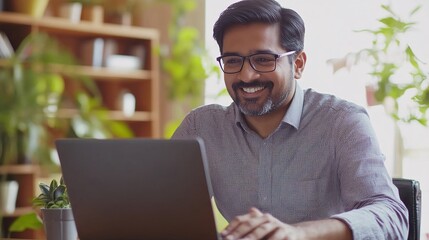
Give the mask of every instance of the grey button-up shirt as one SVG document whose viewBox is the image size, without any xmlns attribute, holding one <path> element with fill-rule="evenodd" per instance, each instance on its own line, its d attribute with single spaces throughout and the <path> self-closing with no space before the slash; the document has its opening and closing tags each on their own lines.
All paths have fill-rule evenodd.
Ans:
<svg viewBox="0 0 429 240">
<path fill-rule="evenodd" d="M 380 150 L 376 137 L 364 108 L 330 95 L 318 93 L 312 90 L 302 90 L 298 85 L 295 96 L 282 122 L 272 134 L 264 139 L 249 128 L 238 108 L 234 103 L 227 107 L 216 105 L 209 105 L 198 108 L 189 113 L 175 133 L 173 138 L 199 137 L 203 139 L 206 147 L 213 192 L 218 208 L 227 220 L 231 220 L 235 216 L 247 213 L 250 207 L 256 207 L 263 211 L 268 212 L 282 221 L 290 224 L 303 221 L 331 218 L 341 219 L 351 227 L 355 239 L 406 239 L 408 226 L 408 212 L 399 198 L 398 192 L 384 166 L 384 157 Z"/>
</svg>

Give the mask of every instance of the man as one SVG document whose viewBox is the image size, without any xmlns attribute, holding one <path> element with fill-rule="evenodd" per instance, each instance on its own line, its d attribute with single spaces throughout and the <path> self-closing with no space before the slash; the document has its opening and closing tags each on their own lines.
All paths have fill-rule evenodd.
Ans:
<svg viewBox="0 0 429 240">
<path fill-rule="evenodd" d="M 273 0 L 245 0 L 231 5 L 220 16 L 214 27 L 214 37 L 219 45 L 221 56 L 217 58 L 223 71 L 226 87 L 234 102 L 231 106 L 210 105 L 198 108 L 189 113 L 175 133 L 174 138 L 200 137 L 205 141 L 214 196 L 219 210 L 230 223 L 221 235 L 227 239 L 406 239 L 408 228 L 408 214 L 384 166 L 384 159 L 364 108 L 329 95 L 321 94 L 311 90 L 302 90 L 296 81 L 302 76 L 307 58 L 304 48 L 304 23 L 300 16 L 292 10 L 283 8 Z"/>
</svg>

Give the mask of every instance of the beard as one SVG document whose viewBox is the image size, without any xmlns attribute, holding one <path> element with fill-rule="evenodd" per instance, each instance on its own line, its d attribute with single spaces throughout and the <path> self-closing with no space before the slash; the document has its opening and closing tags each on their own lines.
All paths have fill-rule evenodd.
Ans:
<svg viewBox="0 0 429 240">
<path fill-rule="evenodd" d="M 235 94 L 233 98 L 234 103 L 238 106 L 240 110 L 244 115 L 253 116 L 261 116 L 272 112 L 279 108 L 287 99 L 289 95 L 289 91 L 286 91 L 276 98 L 273 97 L 272 92 L 274 86 L 273 82 L 269 81 L 267 82 L 255 81 L 250 83 L 240 82 L 233 84 L 232 88 Z M 263 103 L 258 103 L 259 98 L 244 98 L 240 97 L 239 91 L 243 91 L 241 89 L 246 87 L 264 87 L 264 91 L 268 90 L 269 92 L 267 99 Z"/>
</svg>

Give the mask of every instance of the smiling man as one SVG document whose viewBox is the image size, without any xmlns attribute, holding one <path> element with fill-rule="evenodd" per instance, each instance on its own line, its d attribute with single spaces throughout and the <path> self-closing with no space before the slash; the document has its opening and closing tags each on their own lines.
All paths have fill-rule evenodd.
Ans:
<svg viewBox="0 0 429 240">
<path fill-rule="evenodd" d="M 408 228 L 408 214 L 384 166 L 384 157 L 380 150 L 367 114 L 364 108 L 331 95 L 321 94 L 310 89 L 302 90 L 296 81 L 302 77 L 307 58 L 304 48 L 304 22 L 295 11 L 281 7 L 275 0 L 246 0 L 230 5 L 220 16 L 214 27 L 214 36 L 219 46 L 221 55 L 217 59 L 224 74 L 225 84 L 229 94 L 234 101 L 230 106 L 210 105 L 200 107 L 189 113 L 174 134 L 174 138 L 201 137 L 205 143 L 215 201 L 220 211 L 230 223 L 221 235 L 227 239 L 406 239 Z"/>
</svg>

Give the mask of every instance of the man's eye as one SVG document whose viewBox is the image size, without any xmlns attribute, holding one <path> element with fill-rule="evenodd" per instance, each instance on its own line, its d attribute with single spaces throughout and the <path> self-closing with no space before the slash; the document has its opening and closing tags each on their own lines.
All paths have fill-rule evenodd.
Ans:
<svg viewBox="0 0 429 240">
<path fill-rule="evenodd" d="M 241 58 L 235 57 L 228 57 L 230 58 L 225 58 L 224 61 L 225 64 L 231 64 L 229 65 L 237 64 L 241 64 L 242 60 Z"/>
<path fill-rule="evenodd" d="M 253 58 L 253 61 L 257 63 L 261 63 L 261 64 L 270 62 L 274 61 L 274 58 L 270 56 L 257 56 Z"/>
</svg>

